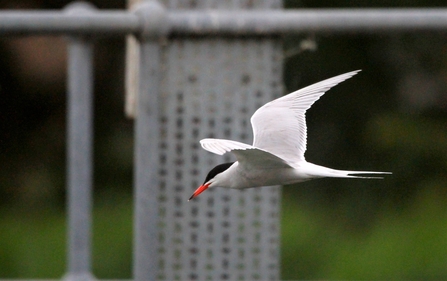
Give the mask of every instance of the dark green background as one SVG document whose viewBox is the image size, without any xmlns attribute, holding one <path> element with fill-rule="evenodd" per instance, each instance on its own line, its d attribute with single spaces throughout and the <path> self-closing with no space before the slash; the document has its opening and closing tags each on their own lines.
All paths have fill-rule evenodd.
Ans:
<svg viewBox="0 0 447 281">
<path fill-rule="evenodd" d="M 447 279 L 447 32 L 422 32 L 321 35 L 310 33 L 284 37 L 285 62 L 284 81 L 288 92 L 335 75 L 357 69 L 363 70 L 360 74 L 336 87 L 318 101 L 308 113 L 308 151 L 305 156 L 310 162 L 341 169 L 390 171 L 394 174 L 381 181 L 322 179 L 283 188 L 282 231 L 282 279 L 413 279 Z M 65 238 L 66 234 L 64 197 L 65 167 L 65 44 L 61 38 L 5 37 L 0 39 L 0 162 L 0 278 L 60 278 L 65 272 Z M 132 122 L 123 117 L 123 77 L 124 43 L 123 39 L 100 39 L 96 44 L 95 124 L 94 265 L 93 272 L 99 278 L 129 278 L 131 274 L 132 205 L 131 198 L 132 162 Z M 441 7 L 445 1 L 322 1 L 286 1 L 286 8 L 355 7 Z M 1 8 L 17 7 L 49 9 L 63 7 L 67 1 L 30 1 L 0 1 Z M 124 8 L 122 1 L 92 1 L 98 8 Z M 298 49 L 303 40 L 315 41 L 317 48 L 312 51 Z"/>
</svg>

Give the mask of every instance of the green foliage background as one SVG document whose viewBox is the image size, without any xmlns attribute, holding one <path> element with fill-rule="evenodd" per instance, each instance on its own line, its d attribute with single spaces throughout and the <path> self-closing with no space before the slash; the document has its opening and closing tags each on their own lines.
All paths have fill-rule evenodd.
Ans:
<svg viewBox="0 0 447 281">
<path fill-rule="evenodd" d="M 322 179 L 283 188 L 282 217 L 282 278 L 286 280 L 297 279 L 406 279 L 447 279 L 447 55 L 446 32 L 423 32 L 321 35 L 317 34 L 303 34 L 284 37 L 285 63 L 285 84 L 288 92 L 332 76 L 357 69 L 364 69 L 360 74 L 336 87 L 317 102 L 307 114 L 309 127 L 307 159 L 312 162 L 336 168 L 392 171 L 393 175 L 382 181 Z M 0 143 L 2 151 L 0 157 L 0 278 L 60 278 L 65 272 L 65 238 L 66 234 L 64 201 L 65 123 L 64 77 L 56 81 L 39 80 L 21 70 L 13 39 L 3 38 L 0 42 L 0 100 Z M 123 65 L 124 45 L 121 39 L 105 39 L 98 41 L 96 49 L 95 146 L 95 187 L 93 272 L 99 278 L 129 278 L 131 274 L 132 205 L 131 190 L 132 166 L 132 123 L 123 116 Z M 443 1 L 289 1 L 284 4 L 289 8 L 354 7 L 442 7 Z M 61 8 L 66 1 L 26 1 L 36 8 Z M 100 8 L 122 8 L 125 4 L 118 1 L 93 1 Z M 312 51 L 300 49 L 303 39 L 318 46 Z"/>
</svg>

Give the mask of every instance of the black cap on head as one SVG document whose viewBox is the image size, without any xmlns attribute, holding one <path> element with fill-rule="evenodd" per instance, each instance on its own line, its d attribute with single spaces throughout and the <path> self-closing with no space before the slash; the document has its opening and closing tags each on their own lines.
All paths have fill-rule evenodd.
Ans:
<svg viewBox="0 0 447 281">
<path fill-rule="evenodd" d="M 206 177 L 204 184 L 216 176 L 216 175 L 221 173 L 228 169 L 234 162 L 229 162 L 231 163 L 225 163 L 218 165 L 211 170 Z"/>
</svg>

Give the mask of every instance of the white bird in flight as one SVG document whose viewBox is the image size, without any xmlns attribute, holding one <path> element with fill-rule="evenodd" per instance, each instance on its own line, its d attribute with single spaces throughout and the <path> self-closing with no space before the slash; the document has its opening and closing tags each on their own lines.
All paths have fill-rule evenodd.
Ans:
<svg viewBox="0 0 447 281">
<path fill-rule="evenodd" d="M 256 111 L 251 118 L 251 123 L 253 128 L 254 140 L 252 145 L 230 140 L 205 138 L 200 141 L 202 147 L 206 150 L 219 155 L 229 152 L 234 153 L 237 162 L 220 164 L 212 169 L 208 174 L 204 182 L 193 194 L 188 200 L 191 200 L 210 187 L 221 187 L 237 189 L 242 189 L 254 187 L 291 184 L 324 177 L 347 178 L 381 178 L 383 177 L 360 176 L 358 174 L 392 174 L 388 172 L 355 171 L 337 170 L 310 163 L 305 160 L 307 132 L 305 114 L 312 104 L 320 98 L 323 94 L 334 86 L 358 73 L 360 69 L 327 79 L 291 93 L 265 104 Z"/>
</svg>

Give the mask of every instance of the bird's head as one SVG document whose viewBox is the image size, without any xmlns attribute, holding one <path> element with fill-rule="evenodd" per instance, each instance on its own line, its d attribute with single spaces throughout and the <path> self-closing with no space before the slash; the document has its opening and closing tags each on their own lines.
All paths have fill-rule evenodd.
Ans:
<svg viewBox="0 0 447 281">
<path fill-rule="evenodd" d="M 196 197 L 205 190 L 210 187 L 219 186 L 219 178 L 221 174 L 234 164 L 234 162 L 229 162 L 231 163 L 226 163 L 218 165 L 215 167 L 208 173 L 204 182 L 200 187 L 198 187 L 191 197 L 190 197 L 188 201 Z"/>
</svg>

